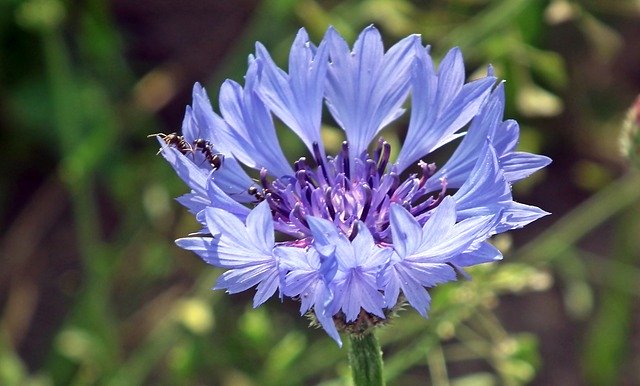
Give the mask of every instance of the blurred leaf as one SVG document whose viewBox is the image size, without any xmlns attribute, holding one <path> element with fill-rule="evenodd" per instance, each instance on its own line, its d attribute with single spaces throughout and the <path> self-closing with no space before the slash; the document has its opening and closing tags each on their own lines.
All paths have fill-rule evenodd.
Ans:
<svg viewBox="0 0 640 386">
<path fill-rule="evenodd" d="M 560 114 L 564 108 L 562 100 L 554 94 L 534 84 L 522 84 L 516 97 L 516 101 L 519 111 L 524 115 L 530 117 L 548 117 Z"/>
<path fill-rule="evenodd" d="M 621 384 L 621 369 L 626 361 L 630 347 L 629 336 L 632 325 L 632 315 L 637 299 L 629 293 L 610 288 L 603 288 L 597 312 L 591 323 L 585 343 L 585 349 L 583 355 L 585 374 L 589 382 L 594 385 Z M 637 202 L 634 210 L 628 211 L 621 216 L 617 224 L 617 233 L 616 242 L 613 247 L 614 251 L 614 258 L 619 262 L 632 265 L 637 265 L 640 258 L 640 245 L 638 238 L 640 231 L 640 223 L 637 216 L 640 207 Z M 631 288 L 639 278 L 628 278 L 617 276 L 610 276 L 609 281 L 618 281 L 627 279 L 623 286 Z M 602 273 L 612 275 L 611 271 Z"/>
<path fill-rule="evenodd" d="M 527 49 L 527 55 L 530 62 L 531 69 L 533 73 L 541 77 L 546 83 L 548 85 L 557 90 L 563 88 L 567 85 L 568 79 L 564 61 L 558 53 L 550 51 L 545 51 L 530 47 Z"/>
</svg>

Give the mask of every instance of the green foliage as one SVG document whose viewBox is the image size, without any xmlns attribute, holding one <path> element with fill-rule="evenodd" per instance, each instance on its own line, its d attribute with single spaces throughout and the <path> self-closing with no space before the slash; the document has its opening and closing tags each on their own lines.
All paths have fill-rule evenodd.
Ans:
<svg viewBox="0 0 640 386">
<path fill-rule="evenodd" d="M 0 178 L 0 215 L 3 232 L 0 242 L 0 385 L 256 385 L 349 384 L 348 354 L 297 314 L 297 304 L 272 302 L 257 310 L 251 309 L 250 298 L 210 291 L 219 273 L 173 245 L 172 240 L 197 229 L 197 224 L 171 199 L 185 192 L 184 187 L 155 153 L 158 145 L 144 137 L 162 126 L 156 114 L 157 87 L 169 79 L 163 63 L 136 77 L 124 55 L 128 40 L 110 16 L 108 2 L 99 1 L 26 0 L 0 4 L 0 116 L 2 152 L 6 165 Z M 351 41 L 362 27 L 374 22 L 390 42 L 410 33 L 421 33 L 437 59 L 452 45 L 462 46 L 470 74 L 484 72 L 489 62 L 507 82 L 508 116 L 518 118 L 523 125 L 521 148 L 557 156 L 556 170 L 544 172 L 516 189 L 516 198 L 528 194 L 543 208 L 561 212 L 537 227 L 494 242 L 505 252 L 505 261 L 471 269 L 471 279 L 434 288 L 429 320 L 407 310 L 379 332 L 388 385 L 522 385 L 534 382 L 557 365 L 540 353 L 553 349 L 579 352 L 581 367 L 570 369 L 576 381 L 599 385 L 640 384 L 639 374 L 628 372 L 640 355 L 629 340 L 638 321 L 636 305 L 640 294 L 639 244 L 640 174 L 626 167 L 616 151 L 624 114 L 634 97 L 631 86 L 617 84 L 606 90 L 588 74 L 610 67 L 626 40 L 616 21 L 639 22 L 629 2 L 590 2 L 514 0 L 464 0 L 423 2 L 403 0 L 266 0 L 258 4 L 243 33 L 212 75 L 209 91 L 213 102 L 222 79 L 229 77 L 240 82 L 254 41 L 263 41 L 282 65 L 296 29 L 303 25 L 317 42 L 330 23 Z M 515 299 L 524 304 L 534 298 L 552 299 L 559 293 L 561 310 L 572 336 L 559 344 L 540 335 L 544 327 L 523 333 L 507 312 Z M 636 126 L 626 128 L 622 139 L 625 158 L 637 161 L 638 138 Z M 304 151 L 294 138 L 281 138 L 293 155 Z M 558 188 L 595 194 L 583 202 Z M 554 41 L 555 35 L 581 46 L 577 55 L 570 44 Z M 547 320 L 526 311 L 521 319 Z M 56 292 L 58 301 L 48 305 L 48 291 Z M 326 128 L 327 137 L 337 137 L 335 128 Z M 598 74 L 598 78 L 619 79 L 615 74 Z M 638 126 L 635 114 L 626 124 Z M 388 133 L 396 141 L 402 133 Z"/>
</svg>

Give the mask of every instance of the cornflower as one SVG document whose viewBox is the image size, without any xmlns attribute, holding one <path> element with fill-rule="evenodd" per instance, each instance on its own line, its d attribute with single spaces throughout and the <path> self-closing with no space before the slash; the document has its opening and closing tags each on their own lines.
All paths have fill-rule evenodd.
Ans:
<svg viewBox="0 0 640 386">
<path fill-rule="evenodd" d="M 255 55 L 249 57 L 244 87 L 229 79 L 222 84 L 219 100 L 220 116 L 214 112 L 202 85 L 194 85 L 192 106 L 187 106 L 181 135 L 159 136 L 162 154 L 192 191 L 178 198 L 203 226 L 200 232 L 175 241 L 179 247 L 195 252 L 209 264 L 225 269 L 214 287 L 233 294 L 256 288 L 252 306 L 257 307 L 276 294 L 299 301 L 301 314 L 312 314 L 325 331 L 341 346 L 340 330 L 359 335 L 386 321 L 397 306 L 405 301 L 425 318 L 430 306 L 429 287 L 456 279 L 466 267 L 502 259 L 500 251 L 487 241 L 492 236 L 527 224 L 549 213 L 512 200 L 511 185 L 550 163 L 548 157 L 516 151 L 520 128 L 514 120 L 503 120 L 505 100 L 503 83 L 497 81 L 490 66 L 485 77 L 466 83 L 461 51 L 454 47 L 436 67 L 418 35 L 411 35 L 385 51 L 378 30 L 372 26 L 363 29 L 352 49 L 331 26 L 318 46 L 310 43 L 306 31 L 300 29 L 291 48 L 287 72 L 276 65 L 263 45 L 257 42 Z M 301 139 L 309 153 L 291 164 L 284 156 L 276 134 L 275 117 Z M 411 110 L 403 145 L 394 158 L 390 143 L 379 137 L 381 130 L 405 115 L 406 107 Z M 337 154 L 327 154 L 321 135 L 324 108 L 346 136 Z M 441 166 L 428 162 L 431 153 L 456 139 L 461 139 L 452 156 Z"/>
</svg>

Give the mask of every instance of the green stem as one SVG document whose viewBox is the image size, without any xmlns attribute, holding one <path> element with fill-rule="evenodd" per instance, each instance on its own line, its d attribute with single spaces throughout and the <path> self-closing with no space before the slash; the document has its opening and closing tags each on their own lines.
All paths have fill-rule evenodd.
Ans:
<svg viewBox="0 0 640 386">
<path fill-rule="evenodd" d="M 382 352 L 378 340 L 372 332 L 368 332 L 363 335 L 349 335 L 350 343 L 348 355 L 355 386 L 384 386 Z"/>
</svg>

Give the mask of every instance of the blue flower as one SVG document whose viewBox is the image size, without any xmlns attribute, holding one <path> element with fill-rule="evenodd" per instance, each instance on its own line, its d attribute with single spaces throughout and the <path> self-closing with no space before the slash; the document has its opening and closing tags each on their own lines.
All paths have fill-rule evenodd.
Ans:
<svg viewBox="0 0 640 386">
<path fill-rule="evenodd" d="M 316 47 L 302 28 L 291 46 L 288 73 L 278 67 L 263 46 L 257 43 L 255 55 L 250 56 L 244 87 L 228 79 L 220 89 L 220 116 L 214 112 L 204 89 L 197 83 L 193 91 L 193 103 L 186 111 L 181 135 L 159 136 L 162 154 L 192 191 L 178 199 L 203 226 L 199 233 L 177 240 L 178 246 L 195 252 L 209 264 L 226 269 L 214 287 L 235 294 L 255 287 L 254 308 L 276 294 L 299 301 L 301 314 L 312 313 L 327 333 L 341 345 L 339 331 L 358 332 L 384 322 L 403 298 L 425 318 L 431 304 L 428 289 L 440 283 L 455 280 L 465 267 L 501 259 L 501 253 L 487 241 L 493 235 L 523 226 L 547 214 L 544 210 L 513 201 L 511 185 L 550 163 L 548 157 L 515 151 L 519 135 L 517 122 L 503 119 L 505 101 L 503 84 L 496 81 L 491 67 L 484 78 L 466 83 L 462 53 L 454 47 L 436 67 L 417 34 L 405 38 L 385 52 L 379 32 L 371 25 L 360 34 L 352 49 L 332 27 Z M 274 119 L 278 119 L 301 139 L 311 155 L 289 164 L 277 140 Z M 392 160 L 390 144 L 377 135 L 404 114 L 406 106 L 411 108 L 405 141 L 396 158 Z M 325 107 L 347 138 L 336 155 L 327 154 L 321 139 L 322 115 Z M 459 146 L 442 166 L 425 162 L 433 151 L 462 136 Z"/>
</svg>

